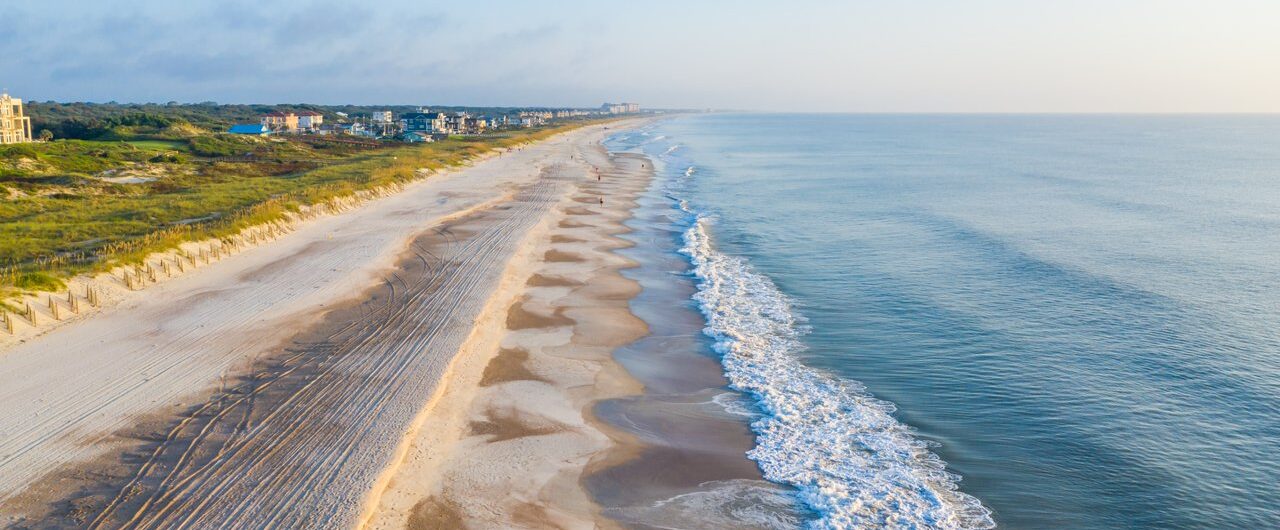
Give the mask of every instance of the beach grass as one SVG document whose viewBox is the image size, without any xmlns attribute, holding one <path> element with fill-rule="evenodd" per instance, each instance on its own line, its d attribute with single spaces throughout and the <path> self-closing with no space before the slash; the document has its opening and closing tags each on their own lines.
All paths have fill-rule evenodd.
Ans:
<svg viewBox="0 0 1280 530">
<path fill-rule="evenodd" d="M 20 292 L 58 290 L 69 276 L 137 263 L 152 253 L 171 249 L 186 241 L 228 237 L 250 226 L 281 220 L 305 206 L 353 195 L 358 192 L 402 184 L 418 178 L 420 169 L 438 170 L 456 166 L 492 150 L 542 139 L 586 123 L 577 122 L 555 127 L 517 130 L 420 144 L 402 144 L 374 149 L 356 149 L 349 146 L 221 135 L 200 136 L 187 140 L 67 141 L 9 146 L 0 149 L 0 256 L 0 299 Z"/>
</svg>

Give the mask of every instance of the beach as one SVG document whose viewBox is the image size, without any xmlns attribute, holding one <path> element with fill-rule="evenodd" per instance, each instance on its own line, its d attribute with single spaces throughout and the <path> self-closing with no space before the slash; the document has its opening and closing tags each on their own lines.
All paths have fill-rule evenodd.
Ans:
<svg viewBox="0 0 1280 530">
<path fill-rule="evenodd" d="M 588 181 L 537 231 L 509 265 L 502 284 L 451 369 L 443 392 L 420 417 L 397 462 L 384 477 L 386 487 L 375 491 L 364 527 L 377 529 L 472 528 L 792 528 L 802 523 L 790 490 L 764 480 L 755 464 L 744 456 L 753 444 L 743 397 L 724 388 L 727 383 L 701 329 L 706 322 L 693 306 L 689 262 L 674 251 L 680 226 L 671 219 L 672 205 L 654 158 L 622 143 L 584 152 L 587 161 L 601 172 L 599 181 Z"/>
<path fill-rule="evenodd" d="M 429 518 L 432 492 L 449 490 L 460 475 L 445 465 L 421 468 L 420 439 L 446 432 L 520 440 L 527 433 L 565 432 L 574 443 L 559 444 L 572 463 L 533 458 L 545 486 L 578 492 L 545 516 L 591 521 L 599 512 L 574 480 L 602 449 L 619 443 L 580 414 L 582 405 L 599 397 L 635 393 L 639 386 L 608 358 L 613 348 L 644 334 L 644 326 L 625 309 L 636 287 L 617 275 L 627 261 L 610 254 L 618 221 L 627 215 L 627 197 L 647 185 L 643 162 L 631 161 L 606 184 L 595 180 L 595 169 L 612 165 L 598 143 L 615 125 L 586 127 L 412 184 L 398 194 L 373 200 L 354 211 L 306 222 L 285 237 L 132 295 L 98 314 L 27 340 L 0 353 L 0 497 L 4 524 L 16 527 L 74 526 L 146 528 L 291 526 L 345 528 L 415 513 Z M 511 386 L 544 369 L 574 385 L 593 384 L 587 391 L 514 392 Z M 452 390 L 498 403 L 472 411 L 470 399 L 451 399 Z M 502 402 L 545 404 L 536 415 Z M 440 438 L 451 447 L 468 445 L 469 436 Z M 432 487 L 406 488 L 405 474 Z M 422 468 L 437 473 L 439 480 L 411 473 Z M 559 365 L 549 356 L 571 352 Z M 430 446 L 428 460 L 446 447 Z"/>
<path fill-rule="evenodd" d="M 443 392 L 418 422 L 398 466 L 390 470 L 385 490 L 376 493 L 366 528 L 444 528 L 464 525 L 469 528 L 570 528 L 606 526 L 581 482 L 588 469 L 608 463 L 604 450 L 615 445 L 632 446 L 634 441 L 607 431 L 590 414 L 590 405 L 599 399 L 639 393 L 641 387 L 612 358 L 613 350 L 646 334 L 646 326 L 628 310 L 628 302 L 639 290 L 637 283 L 621 276 L 618 270 L 634 265 L 612 251 L 631 244 L 617 237 L 638 193 L 649 184 L 653 166 L 641 157 L 608 155 L 599 147 L 582 153 L 589 164 L 600 169 L 600 180 L 588 179 L 530 239 L 507 268 L 502 284 L 452 367 Z"/>
</svg>

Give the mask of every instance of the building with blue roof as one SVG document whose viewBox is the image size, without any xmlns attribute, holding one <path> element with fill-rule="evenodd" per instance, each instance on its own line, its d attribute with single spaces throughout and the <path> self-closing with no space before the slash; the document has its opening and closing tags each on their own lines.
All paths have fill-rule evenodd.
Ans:
<svg viewBox="0 0 1280 530">
<path fill-rule="evenodd" d="M 227 131 L 232 134 L 267 136 L 271 133 L 270 128 L 263 124 L 235 124 Z"/>
</svg>

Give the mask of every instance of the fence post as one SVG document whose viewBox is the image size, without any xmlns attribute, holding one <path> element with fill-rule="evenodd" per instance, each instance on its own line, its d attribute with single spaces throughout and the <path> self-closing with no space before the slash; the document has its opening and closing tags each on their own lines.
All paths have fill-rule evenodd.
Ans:
<svg viewBox="0 0 1280 530">
<path fill-rule="evenodd" d="M 30 302 L 26 302 L 26 317 L 31 323 L 33 327 L 38 325 L 37 317 Z"/>
<path fill-rule="evenodd" d="M 48 299 L 48 305 L 50 309 L 52 317 L 56 321 L 61 320 L 60 316 L 59 307 L 56 302 L 53 296 L 49 294 Z"/>
<path fill-rule="evenodd" d="M 9 334 L 13 335 L 15 332 L 13 320 L 10 314 L 6 311 L 0 311 L 3 315 L 4 324 Z"/>
<path fill-rule="evenodd" d="M 71 310 L 74 314 L 79 314 L 79 304 L 78 299 L 74 296 L 73 292 L 69 288 L 68 293 L 68 303 Z"/>
</svg>

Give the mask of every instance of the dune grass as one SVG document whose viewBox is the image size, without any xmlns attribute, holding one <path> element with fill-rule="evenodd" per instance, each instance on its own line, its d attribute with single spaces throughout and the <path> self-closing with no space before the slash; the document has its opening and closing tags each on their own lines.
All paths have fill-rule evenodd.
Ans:
<svg viewBox="0 0 1280 530">
<path fill-rule="evenodd" d="M 117 265 L 137 263 L 153 252 L 168 250 L 186 241 L 228 237 L 247 227 L 281 219 L 304 205 L 316 204 L 355 193 L 415 180 L 418 168 L 440 169 L 458 165 L 493 149 L 537 140 L 583 125 L 579 122 L 550 128 L 522 130 L 371 150 L 331 152 L 293 142 L 251 140 L 220 135 L 181 142 L 59 142 L 23 145 L 0 153 L 8 169 L 0 165 L 0 298 L 24 291 L 60 289 L 62 280 L 74 274 L 104 270 Z M 121 167 L 144 166 L 154 181 L 126 184 L 105 182 L 101 175 Z M 225 153 L 258 153 L 253 163 L 224 162 L 217 157 L 185 154 L 202 148 Z"/>
</svg>

